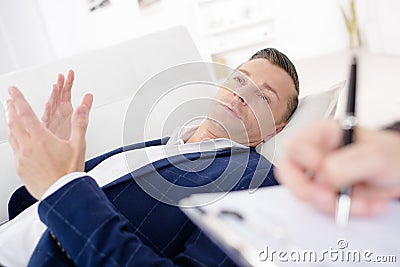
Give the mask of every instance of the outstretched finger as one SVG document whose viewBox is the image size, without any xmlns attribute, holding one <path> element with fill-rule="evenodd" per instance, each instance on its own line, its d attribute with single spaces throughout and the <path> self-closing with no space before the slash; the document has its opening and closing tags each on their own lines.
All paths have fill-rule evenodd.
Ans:
<svg viewBox="0 0 400 267">
<path fill-rule="evenodd" d="M 14 155 L 19 152 L 19 145 L 17 141 L 13 135 L 9 134 L 8 139 L 9 142 L 11 146 L 13 151 L 14 151 Z"/>
<path fill-rule="evenodd" d="M 61 73 L 59 74 L 58 75 L 57 84 L 58 90 L 56 95 L 55 102 L 57 104 L 61 102 L 62 98 L 62 90 L 64 86 L 65 78 L 63 74 Z"/>
<path fill-rule="evenodd" d="M 45 109 L 43 114 L 41 118 L 41 120 L 44 126 L 48 127 L 50 115 L 51 109 L 51 103 L 47 102 L 45 106 Z"/>
<path fill-rule="evenodd" d="M 53 84 L 52 91 L 48 101 L 46 103 L 44 112 L 41 119 L 44 124 L 45 125 L 47 126 L 49 120 L 51 115 L 51 113 L 55 108 L 57 99 L 58 91 L 58 86 L 57 84 Z"/>
<path fill-rule="evenodd" d="M 6 104 L 7 110 L 7 119 L 8 127 L 9 141 L 15 153 L 18 149 L 21 146 L 18 144 L 29 138 L 29 134 L 25 129 L 22 124 L 18 115 L 13 101 L 11 100 L 7 100 Z"/>
<path fill-rule="evenodd" d="M 13 106 L 15 107 L 16 113 L 18 116 L 18 121 L 22 122 L 21 126 L 31 135 L 37 137 L 41 137 L 43 134 L 43 127 L 33 111 L 31 107 L 24 97 L 22 93 L 15 87 L 9 87 L 9 93 L 12 99 Z"/>
<path fill-rule="evenodd" d="M 83 97 L 81 105 L 84 105 L 88 107 L 89 111 L 91 110 L 93 102 L 93 95 L 89 93 L 88 93 Z"/>
<path fill-rule="evenodd" d="M 71 123 L 72 121 L 71 134 L 71 140 L 73 144 L 77 146 L 84 147 L 85 145 L 85 137 L 88 125 L 89 119 L 89 113 L 91 109 L 93 101 L 93 95 L 89 93 L 84 96 L 84 97 L 81 104 L 75 111 L 72 116 Z"/>
<path fill-rule="evenodd" d="M 51 108 L 54 109 L 56 106 L 58 97 L 60 93 L 60 86 L 59 88 L 58 84 L 53 84 L 52 91 L 52 93 L 51 94 L 48 102 L 52 103 L 51 104 Z"/>
<path fill-rule="evenodd" d="M 65 82 L 64 86 L 62 89 L 62 102 L 71 102 L 71 92 L 73 84 L 74 78 L 74 74 L 73 70 L 69 70 L 68 73 L 67 78 Z"/>
</svg>

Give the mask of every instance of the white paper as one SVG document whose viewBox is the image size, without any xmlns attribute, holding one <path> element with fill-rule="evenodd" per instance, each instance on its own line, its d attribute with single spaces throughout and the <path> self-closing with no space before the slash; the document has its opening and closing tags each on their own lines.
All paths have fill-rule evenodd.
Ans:
<svg viewBox="0 0 400 267">
<path fill-rule="evenodd" d="M 382 215 L 368 218 L 359 218 L 350 217 L 349 224 L 344 227 L 336 224 L 333 216 L 323 214 L 296 199 L 282 186 L 258 189 L 254 194 L 247 191 L 232 192 L 211 204 L 202 205 L 215 198 L 215 194 L 208 194 L 194 195 L 182 201 L 185 206 L 200 204 L 202 210 L 207 213 L 200 213 L 192 208 L 183 208 L 184 212 L 218 243 L 222 244 L 226 249 L 233 246 L 238 250 L 242 250 L 245 258 L 255 266 L 268 266 L 272 251 L 275 251 L 272 263 L 276 266 L 309 266 L 335 266 L 339 264 L 345 266 L 374 266 L 385 260 L 384 266 L 397 266 L 400 261 L 400 201 L 392 202 L 389 207 L 388 212 Z M 237 219 L 235 215 L 229 215 L 229 212 L 235 212 L 243 216 L 243 220 Z M 225 215 L 221 215 L 221 211 L 225 211 Z"/>
</svg>

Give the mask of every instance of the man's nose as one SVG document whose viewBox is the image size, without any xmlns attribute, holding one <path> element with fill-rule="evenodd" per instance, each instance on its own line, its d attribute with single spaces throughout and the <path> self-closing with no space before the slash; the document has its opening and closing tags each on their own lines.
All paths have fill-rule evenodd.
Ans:
<svg viewBox="0 0 400 267">
<path fill-rule="evenodd" d="M 233 98 L 238 102 L 244 105 L 246 105 L 246 103 L 244 99 L 239 95 L 238 96 L 237 92 L 233 91 L 232 94 L 233 94 Z"/>
</svg>

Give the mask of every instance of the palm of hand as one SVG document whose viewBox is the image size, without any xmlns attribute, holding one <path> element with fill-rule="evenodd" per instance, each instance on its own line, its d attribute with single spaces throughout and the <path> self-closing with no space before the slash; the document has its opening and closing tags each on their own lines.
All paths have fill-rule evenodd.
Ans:
<svg viewBox="0 0 400 267">
<path fill-rule="evenodd" d="M 63 102 L 58 105 L 57 108 L 51 110 L 47 121 L 42 121 L 43 125 L 51 131 L 55 135 L 61 139 L 66 140 L 70 139 L 71 127 L 71 120 L 73 109 L 71 102 Z"/>
<path fill-rule="evenodd" d="M 71 118 L 73 111 L 73 107 L 71 101 L 71 92 L 74 79 L 74 74 L 72 70 L 69 70 L 66 81 L 62 74 L 58 75 L 57 83 L 53 85 L 52 92 L 47 103 L 46 104 L 44 113 L 42 117 L 42 124 L 48 129 L 56 136 L 61 139 L 66 140 L 70 139 L 71 129 Z"/>
</svg>

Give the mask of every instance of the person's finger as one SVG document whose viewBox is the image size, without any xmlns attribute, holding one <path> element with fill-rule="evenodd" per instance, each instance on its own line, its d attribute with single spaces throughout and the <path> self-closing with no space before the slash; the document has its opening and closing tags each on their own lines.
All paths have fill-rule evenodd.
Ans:
<svg viewBox="0 0 400 267">
<path fill-rule="evenodd" d="M 288 147 L 291 147 L 286 150 L 286 154 L 287 154 L 291 161 L 295 162 L 302 170 L 306 171 L 313 172 L 318 169 L 324 157 L 323 151 L 315 144 L 311 142 L 307 142 L 306 140 L 302 142 L 298 142 L 295 140 L 290 141 L 292 142 L 288 142 Z"/>
<path fill-rule="evenodd" d="M 332 121 L 323 121 L 296 135 L 290 140 L 285 148 L 285 152 L 286 156 L 306 170 L 313 172 L 318 169 L 326 153 L 335 149 L 341 145 L 343 136 L 343 132 L 338 122 L 330 120 Z"/>
<path fill-rule="evenodd" d="M 89 117 L 89 111 L 90 111 L 89 107 L 84 104 L 82 104 L 75 110 L 72 116 L 71 123 L 71 143 L 77 147 L 85 147 L 86 141 L 85 142 L 85 137 L 88 125 Z"/>
<path fill-rule="evenodd" d="M 379 185 L 392 184 L 390 171 L 396 165 L 396 155 L 398 150 L 395 146 L 399 143 L 393 139 L 392 133 L 389 134 L 383 131 L 379 131 L 357 128 L 355 132 L 355 142 L 332 153 L 326 158 L 325 163 L 321 170 L 325 179 L 335 186 L 340 187 L 359 182 L 365 181 Z"/>
<path fill-rule="evenodd" d="M 14 121 L 15 115 L 15 111 L 11 111 L 12 106 L 11 108 L 12 102 L 9 98 L 5 103 L 4 105 L 6 113 L 7 128 L 8 136 L 8 140 L 10 145 L 14 152 L 14 154 L 18 153 L 19 147 L 18 143 L 13 135 L 13 133 L 15 130 L 16 129 L 11 129 L 15 126 L 16 126 Z"/>
<path fill-rule="evenodd" d="M 9 133 L 8 140 L 10 144 L 12 149 L 13 149 L 14 153 L 15 156 L 19 151 L 19 145 L 14 136 L 10 134 Z"/>
<path fill-rule="evenodd" d="M 379 198 L 375 197 L 376 198 L 366 198 L 355 195 L 352 195 L 351 201 L 350 212 L 351 217 L 368 216 L 370 216 L 380 214 L 385 212 L 387 208 L 388 199 Z"/>
<path fill-rule="evenodd" d="M 338 120 L 326 120 L 316 124 L 314 127 L 309 127 L 300 139 L 308 140 L 307 141 L 320 147 L 323 151 L 328 152 L 333 150 L 341 146 L 343 141 L 343 130 Z"/>
<path fill-rule="evenodd" d="M 371 199 L 377 198 L 382 199 L 392 199 L 399 198 L 400 196 L 400 187 L 399 185 L 395 186 L 380 186 L 372 184 L 366 183 L 359 183 L 361 184 L 357 184 L 352 187 L 352 196 L 356 196 L 360 198 Z"/>
<path fill-rule="evenodd" d="M 8 131 L 10 144 L 11 144 L 14 151 L 15 151 L 20 147 L 20 143 L 22 143 L 27 140 L 30 137 L 28 132 L 27 132 L 23 126 L 19 116 L 18 115 L 16 109 L 12 100 L 7 100 L 6 104 L 7 108 L 7 115 Z"/>
<path fill-rule="evenodd" d="M 294 195 L 302 200 L 308 200 L 310 195 L 310 191 L 312 191 L 312 188 L 309 182 L 310 178 L 306 176 L 305 172 L 298 166 L 297 166 L 292 162 L 285 159 L 280 162 L 280 167 L 274 169 L 275 176 L 280 183 L 286 185 L 288 188 Z"/>
<path fill-rule="evenodd" d="M 31 135 L 37 137 L 42 137 L 44 133 L 42 125 L 36 116 L 31 107 L 24 97 L 22 93 L 15 87 L 10 87 L 8 91 L 12 99 L 13 106 L 15 107 L 16 113 L 20 119 L 18 121 L 22 122 L 22 127 Z"/>
<path fill-rule="evenodd" d="M 51 115 L 51 112 L 56 108 L 56 104 L 58 92 L 58 86 L 57 84 L 53 84 L 52 91 L 48 101 L 47 101 L 45 105 L 45 109 L 41 119 L 43 123 L 47 126 L 49 120 Z"/>
<path fill-rule="evenodd" d="M 84 97 L 83 97 L 81 105 L 86 105 L 88 108 L 90 113 L 91 107 L 92 109 L 93 99 L 93 95 L 89 93 L 87 95 L 86 93 Z"/>
<path fill-rule="evenodd" d="M 62 93 L 64 85 L 65 79 L 64 75 L 61 73 L 59 74 L 58 75 L 57 84 L 58 90 L 55 101 L 56 104 L 59 104 L 61 102 L 62 98 Z"/>
<path fill-rule="evenodd" d="M 327 214 L 334 214 L 336 207 L 337 191 L 333 188 L 324 183 L 318 182 L 318 178 L 310 176 L 312 175 L 308 172 L 303 170 L 293 162 L 287 161 L 282 161 L 280 167 L 276 172 L 277 179 L 282 183 L 289 188 L 289 189 L 297 198 L 310 204 L 315 208 Z"/>
<path fill-rule="evenodd" d="M 329 206 L 332 202 L 335 196 L 335 192 L 328 188 L 323 184 L 318 183 L 311 177 L 309 173 L 305 172 L 294 163 L 290 161 L 285 160 L 281 162 L 279 169 L 275 169 L 275 173 L 278 181 L 287 186 L 290 191 L 298 198 L 304 201 L 311 203 L 315 206 L 324 211 L 326 211 L 325 206 Z"/>
<path fill-rule="evenodd" d="M 43 114 L 41 118 L 42 123 L 47 127 L 48 127 L 50 118 L 51 110 L 51 103 L 47 102 L 45 105 L 45 109 Z"/>
<path fill-rule="evenodd" d="M 58 84 L 54 84 L 52 88 L 52 92 L 50 96 L 49 101 L 51 104 L 51 108 L 54 109 L 55 109 L 55 108 L 57 104 L 57 100 L 60 93 L 60 86 L 59 88 Z"/>
<path fill-rule="evenodd" d="M 80 106 L 76 108 L 76 109 L 72 115 L 71 124 L 72 122 L 71 131 L 71 140 L 75 145 L 79 146 L 84 145 L 86 141 L 85 137 L 87 129 L 89 122 L 89 114 L 92 107 L 93 101 L 93 95 L 91 94 L 86 94 L 83 98 Z"/>
<path fill-rule="evenodd" d="M 326 159 L 321 169 L 321 172 L 325 180 L 329 181 L 333 185 L 338 188 L 359 182 L 367 181 L 375 177 L 379 177 L 379 171 L 383 170 L 384 163 L 382 158 L 372 150 L 371 146 L 367 144 L 362 144 L 354 143 L 337 151 L 326 157 Z"/>
<path fill-rule="evenodd" d="M 73 70 L 69 70 L 67 75 L 67 79 L 66 80 L 64 86 L 62 90 L 62 101 L 65 102 L 71 102 L 71 92 L 73 84 L 74 78 L 74 74 Z"/>
<path fill-rule="evenodd" d="M 330 188 L 322 184 L 318 184 L 314 180 L 305 178 L 307 174 L 298 169 L 293 171 L 293 168 L 286 163 L 281 165 L 281 169 L 275 171 L 277 179 L 290 189 L 290 190 L 297 198 L 310 204 L 315 208 L 325 213 L 333 215 L 335 214 L 337 206 L 337 192 L 335 188 Z M 367 191 L 358 185 L 353 188 L 351 199 L 351 216 L 369 216 L 381 213 L 385 211 L 387 200 L 396 196 L 400 193 L 400 189 L 390 189 L 390 192 L 374 188 L 370 188 L 370 191 Z"/>
</svg>

